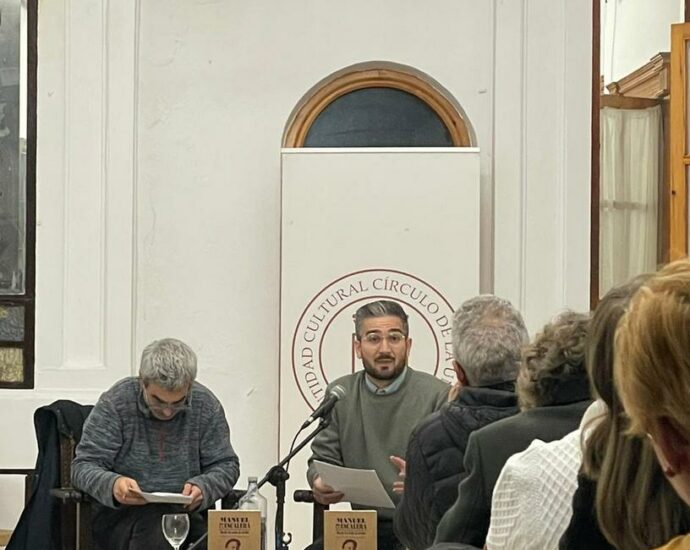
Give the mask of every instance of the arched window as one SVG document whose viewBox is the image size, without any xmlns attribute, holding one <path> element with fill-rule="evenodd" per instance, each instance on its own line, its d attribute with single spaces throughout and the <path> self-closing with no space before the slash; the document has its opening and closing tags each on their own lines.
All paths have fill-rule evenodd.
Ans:
<svg viewBox="0 0 690 550">
<path fill-rule="evenodd" d="M 355 65 L 328 77 L 309 91 L 293 112 L 286 128 L 283 141 L 283 147 L 472 147 L 469 129 L 459 107 L 455 105 L 447 92 L 430 78 L 409 68 L 389 63 Z"/>
</svg>

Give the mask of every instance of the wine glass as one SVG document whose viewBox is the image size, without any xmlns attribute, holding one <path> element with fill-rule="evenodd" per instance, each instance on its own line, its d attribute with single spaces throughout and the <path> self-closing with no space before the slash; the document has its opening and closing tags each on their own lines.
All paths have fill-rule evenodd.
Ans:
<svg viewBox="0 0 690 550">
<path fill-rule="evenodd" d="M 188 534 L 190 526 L 188 514 L 184 513 L 180 513 L 176 514 L 164 514 L 162 517 L 162 530 L 165 537 L 174 550 L 178 550 L 186 538 Z"/>
</svg>

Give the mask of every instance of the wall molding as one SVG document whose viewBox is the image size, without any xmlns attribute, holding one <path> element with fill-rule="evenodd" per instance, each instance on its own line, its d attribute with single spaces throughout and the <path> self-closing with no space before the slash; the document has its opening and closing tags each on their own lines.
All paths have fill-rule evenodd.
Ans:
<svg viewBox="0 0 690 550">
<path fill-rule="evenodd" d="M 58 388 L 73 384 L 75 370 L 87 377 L 84 382 L 99 387 L 131 372 L 134 292 L 133 276 L 136 235 L 134 209 L 136 142 L 136 122 L 138 1 L 114 2 L 107 0 L 66 0 L 40 11 L 39 118 L 41 122 L 38 159 L 37 304 L 36 354 L 37 388 L 53 387 Z"/>
<path fill-rule="evenodd" d="M 494 292 L 511 300 L 523 313 L 531 330 L 536 330 L 565 307 L 586 310 L 588 306 L 589 260 L 589 225 L 581 221 L 589 216 L 589 146 L 590 132 L 588 104 L 582 99 L 589 96 L 591 62 L 582 63 L 582 49 L 591 45 L 591 6 L 575 1 L 522 0 L 521 2 L 496 2 L 496 75 L 494 83 L 494 179 L 495 197 Z"/>
</svg>

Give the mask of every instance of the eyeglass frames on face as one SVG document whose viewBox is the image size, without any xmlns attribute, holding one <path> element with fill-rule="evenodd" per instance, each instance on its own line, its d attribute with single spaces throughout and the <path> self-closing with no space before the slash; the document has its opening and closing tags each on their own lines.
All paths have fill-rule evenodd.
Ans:
<svg viewBox="0 0 690 550">
<path fill-rule="evenodd" d="M 392 347 L 399 345 L 405 341 L 407 337 L 401 332 L 391 332 L 386 335 L 374 332 L 365 334 L 362 338 L 362 342 L 372 346 L 378 346 L 382 344 L 384 340 Z"/>
<path fill-rule="evenodd" d="M 145 387 L 142 387 L 147 405 L 151 410 L 160 411 L 169 410 L 175 413 L 182 411 L 187 407 L 188 393 L 180 400 L 170 403 L 165 402 L 154 396 L 149 395 Z"/>
</svg>

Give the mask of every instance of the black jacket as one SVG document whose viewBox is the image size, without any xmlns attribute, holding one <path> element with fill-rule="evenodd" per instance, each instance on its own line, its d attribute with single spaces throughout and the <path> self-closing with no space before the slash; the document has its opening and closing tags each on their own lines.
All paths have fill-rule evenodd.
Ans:
<svg viewBox="0 0 690 550">
<path fill-rule="evenodd" d="M 34 422 L 38 446 L 38 454 L 31 497 L 22 513 L 6 550 L 59 550 L 61 546 L 60 502 L 50 495 L 50 490 L 60 486 L 60 433 L 79 442 L 84 421 L 93 407 L 65 400 L 61 400 L 40 408 L 34 414 Z"/>
<path fill-rule="evenodd" d="M 569 525 L 559 542 L 559 549 L 563 550 L 585 548 L 589 550 L 615 550 L 615 547 L 608 542 L 599 527 L 596 511 L 596 493 L 597 483 L 581 473 L 577 477 L 578 486 L 573 496 L 573 514 Z"/>
<path fill-rule="evenodd" d="M 484 426 L 518 412 L 517 398 L 514 392 L 514 384 L 510 382 L 490 387 L 463 387 L 456 399 L 421 421 L 411 436 L 405 457 L 407 464 L 404 495 L 396 510 L 394 521 L 395 534 L 408 549 L 421 550 L 429 547 L 433 542 L 437 525 L 444 513 L 456 501 L 458 484 L 464 471 L 463 459 L 470 433 Z"/>
<path fill-rule="evenodd" d="M 468 443 L 464 461 L 466 476 L 459 484 L 457 500 L 445 514 L 438 525 L 435 542 L 459 542 L 483 548 L 489 525 L 493 488 L 505 463 L 510 456 L 526 449 L 535 438 L 547 442 L 559 439 L 578 428 L 582 417 L 590 403 L 588 383 L 586 379 L 561 384 L 563 392 L 561 404 L 528 409 L 515 416 L 501 420 L 472 433 Z"/>
</svg>

